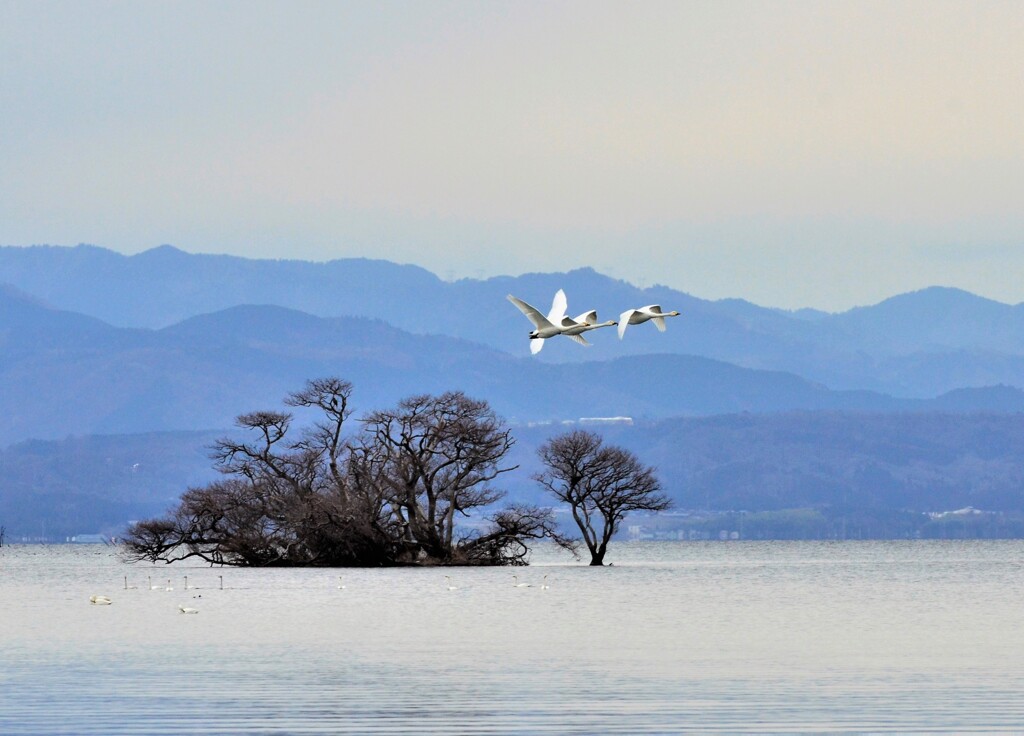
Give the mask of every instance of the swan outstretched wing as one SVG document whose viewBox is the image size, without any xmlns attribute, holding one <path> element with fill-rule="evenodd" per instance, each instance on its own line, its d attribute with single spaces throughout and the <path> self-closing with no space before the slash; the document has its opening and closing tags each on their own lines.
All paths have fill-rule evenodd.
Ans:
<svg viewBox="0 0 1024 736">
<path fill-rule="evenodd" d="M 559 289 L 554 296 L 551 308 L 547 317 L 548 321 L 553 324 L 557 324 L 565 317 L 567 306 L 567 298 L 563 289 Z"/>
<path fill-rule="evenodd" d="M 591 310 L 576 317 L 575 320 L 578 323 L 588 324 L 588 325 L 597 323 L 597 314 L 596 310 Z"/>
<path fill-rule="evenodd" d="M 666 325 L 664 317 L 657 316 L 650 319 L 655 325 L 659 331 L 664 332 L 666 331 Z"/>
<path fill-rule="evenodd" d="M 509 294 L 506 298 L 517 307 L 531 322 L 537 329 L 553 326 L 549 320 L 533 306 Z"/>
<path fill-rule="evenodd" d="M 540 352 L 544 345 L 545 340 L 542 338 L 532 338 L 530 341 L 530 348 L 531 354 L 536 354 Z"/>
<path fill-rule="evenodd" d="M 633 309 L 629 309 L 621 314 L 618 324 L 618 335 L 620 339 L 622 339 L 630 320 L 637 310 Z"/>
<path fill-rule="evenodd" d="M 578 334 L 573 334 L 569 335 L 565 335 L 574 341 L 584 346 L 589 346 L 591 345 L 582 335 Z"/>
</svg>

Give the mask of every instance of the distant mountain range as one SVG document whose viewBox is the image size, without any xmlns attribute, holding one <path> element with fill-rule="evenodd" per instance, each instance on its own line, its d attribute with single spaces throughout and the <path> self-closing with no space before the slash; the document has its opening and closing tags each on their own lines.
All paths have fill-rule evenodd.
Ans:
<svg viewBox="0 0 1024 736">
<path fill-rule="evenodd" d="M 683 313 L 662 335 L 648 325 L 631 328 L 621 343 L 610 329 L 593 334 L 594 346 L 587 351 L 565 340 L 553 340 L 539 356 L 542 363 L 603 361 L 653 353 L 699 356 L 754 369 L 790 372 L 834 389 L 865 389 L 911 398 L 930 398 L 954 389 L 1002 384 L 1024 388 L 1024 305 L 1006 305 L 951 288 L 933 287 L 834 315 L 810 309 L 787 313 L 736 299 L 707 301 L 659 285 L 644 290 L 586 269 L 559 274 L 539 274 L 446 282 L 419 267 L 365 259 L 347 259 L 321 263 L 189 254 L 165 245 L 130 257 L 84 244 L 76 247 L 0 247 L 0 279 L 54 307 L 95 317 L 117 327 L 165 328 L 196 316 L 244 305 L 274 305 L 322 317 L 358 317 L 376 319 L 412 334 L 456 337 L 517 356 L 527 356 L 528 322 L 503 299 L 510 292 L 546 311 L 555 289 L 566 289 L 572 314 L 596 307 L 602 319 L 615 318 L 626 308 L 656 303 Z"/>
<path fill-rule="evenodd" d="M 1004 305 L 954 289 L 931 288 L 835 315 L 814 310 L 780 311 L 737 300 L 706 301 L 661 286 L 643 290 L 589 270 L 446 283 L 421 268 L 363 259 L 315 263 L 191 255 L 165 245 L 130 258 L 93 246 L 0 248 L 0 519 L 11 534 L 54 537 L 101 530 L 118 532 L 127 520 L 164 511 L 187 486 L 213 478 L 205 448 L 244 411 L 281 407 L 281 399 L 311 378 L 334 375 L 353 381 L 356 416 L 411 395 L 456 389 L 486 400 L 515 427 L 517 472 L 506 479 L 516 499 L 542 501 L 531 481 L 537 443 L 583 417 L 632 416 L 635 425 L 599 425 L 602 433 L 654 464 L 681 508 L 768 510 L 810 506 L 937 510 L 969 505 L 1022 513 L 1024 472 L 1024 313 L 1021 306 Z M 511 292 L 545 310 L 558 287 L 567 290 L 571 315 L 596 307 L 604 320 L 628 308 L 653 303 L 682 312 L 661 334 L 650 324 L 631 327 L 621 342 L 612 328 L 591 333 L 589 350 L 555 337 L 536 358 L 528 354 L 529 323 L 504 297 Z"/>
<path fill-rule="evenodd" d="M 381 321 L 364 318 L 323 318 L 276 306 L 240 306 L 196 317 L 162 329 L 119 328 L 90 317 L 42 306 L 37 300 L 9 288 L 0 292 L 0 446 L 28 438 L 53 439 L 73 435 L 229 428 L 235 415 L 255 409 L 278 406 L 283 397 L 312 377 L 339 375 L 356 385 L 355 404 L 360 411 L 386 407 L 411 394 L 459 390 L 488 400 L 502 416 L 517 424 L 601 416 L 627 416 L 642 418 L 795 410 L 918 411 L 975 410 L 1024 411 L 1024 392 L 1008 386 L 957 390 L 934 399 L 900 399 L 873 391 L 835 391 L 791 373 L 744 368 L 703 357 L 667 354 L 638 355 L 581 363 L 547 363 L 512 355 L 459 338 L 410 334 Z"/>
</svg>

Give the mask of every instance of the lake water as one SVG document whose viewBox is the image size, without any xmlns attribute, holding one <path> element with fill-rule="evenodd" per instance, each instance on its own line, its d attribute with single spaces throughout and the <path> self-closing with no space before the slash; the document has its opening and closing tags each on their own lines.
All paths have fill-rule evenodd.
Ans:
<svg viewBox="0 0 1024 736">
<path fill-rule="evenodd" d="M 6 546 L 0 550 L 0 734 L 376 734 L 906 733 L 1024 733 L 1024 542 L 837 542 L 619 543 L 612 548 L 613 568 L 591 569 L 549 549 L 536 551 L 533 566 L 519 569 L 257 570 L 122 563 L 110 548 L 99 546 Z M 109 594 L 111 606 L 89 605 L 91 594 Z M 174 591 L 150 591 L 146 576 L 165 587 L 169 577 Z M 179 613 L 180 603 L 200 610 L 195 616 Z M 512 574 L 535 587 L 514 588 Z M 446 572 L 459 589 L 447 590 Z"/>
</svg>

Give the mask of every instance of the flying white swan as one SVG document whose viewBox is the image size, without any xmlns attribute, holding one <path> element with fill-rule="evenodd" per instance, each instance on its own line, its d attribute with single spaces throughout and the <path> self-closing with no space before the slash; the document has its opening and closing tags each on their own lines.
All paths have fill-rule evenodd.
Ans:
<svg viewBox="0 0 1024 736">
<path fill-rule="evenodd" d="M 564 334 L 583 345 L 590 344 L 577 332 L 571 333 L 569 331 L 579 326 L 576 322 L 570 319 L 568 324 L 564 324 L 565 316 L 565 310 L 567 305 L 564 291 L 560 289 L 555 295 L 549 315 L 545 317 L 538 309 L 510 294 L 506 296 L 532 323 L 535 329 L 529 333 L 531 354 L 536 354 L 542 349 L 545 339 Z"/>
<path fill-rule="evenodd" d="M 681 314 L 677 311 L 663 312 L 660 305 L 649 305 L 635 309 L 630 309 L 622 313 L 618 325 L 618 335 L 621 340 L 628 325 L 637 325 L 649 321 L 653 321 L 658 330 L 663 332 L 667 329 L 664 321 L 664 317 L 677 316 Z"/>
<path fill-rule="evenodd" d="M 514 587 L 521 588 L 533 587 L 532 584 L 526 583 L 519 583 L 517 575 L 513 575 L 514 581 Z"/>
<path fill-rule="evenodd" d="M 187 607 L 183 605 L 179 605 L 179 609 L 180 613 L 185 614 L 198 614 L 199 610 L 195 608 Z"/>
<path fill-rule="evenodd" d="M 445 574 L 445 578 L 447 582 L 447 590 L 451 591 L 458 590 L 458 587 L 453 585 L 452 582 L 451 577 Z"/>
<path fill-rule="evenodd" d="M 91 595 L 90 598 L 90 603 L 97 605 L 112 605 L 112 599 L 107 596 L 103 595 Z"/>
<path fill-rule="evenodd" d="M 570 337 L 580 335 L 584 332 L 610 326 L 616 326 L 617 322 L 609 320 L 604 322 L 598 323 L 596 310 L 591 310 L 580 315 L 575 318 L 563 317 L 561 323 L 564 329 L 563 334 Z"/>
</svg>

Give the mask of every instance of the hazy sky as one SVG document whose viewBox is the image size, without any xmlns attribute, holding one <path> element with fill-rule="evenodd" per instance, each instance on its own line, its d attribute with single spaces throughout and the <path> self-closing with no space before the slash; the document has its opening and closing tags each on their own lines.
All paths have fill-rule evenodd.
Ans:
<svg viewBox="0 0 1024 736">
<path fill-rule="evenodd" d="M 932 284 L 954 285 L 1013 304 L 1024 300 L 1024 15 L 1023 2 L 682 2 L 209 2 L 0 2 L 0 245 L 93 243 L 131 254 L 167 242 L 188 251 L 323 260 L 361 255 L 421 264 L 445 278 L 562 270 L 586 265 L 640 284 L 662 283 L 708 298 L 739 296 L 770 306 L 840 309 Z"/>
</svg>

